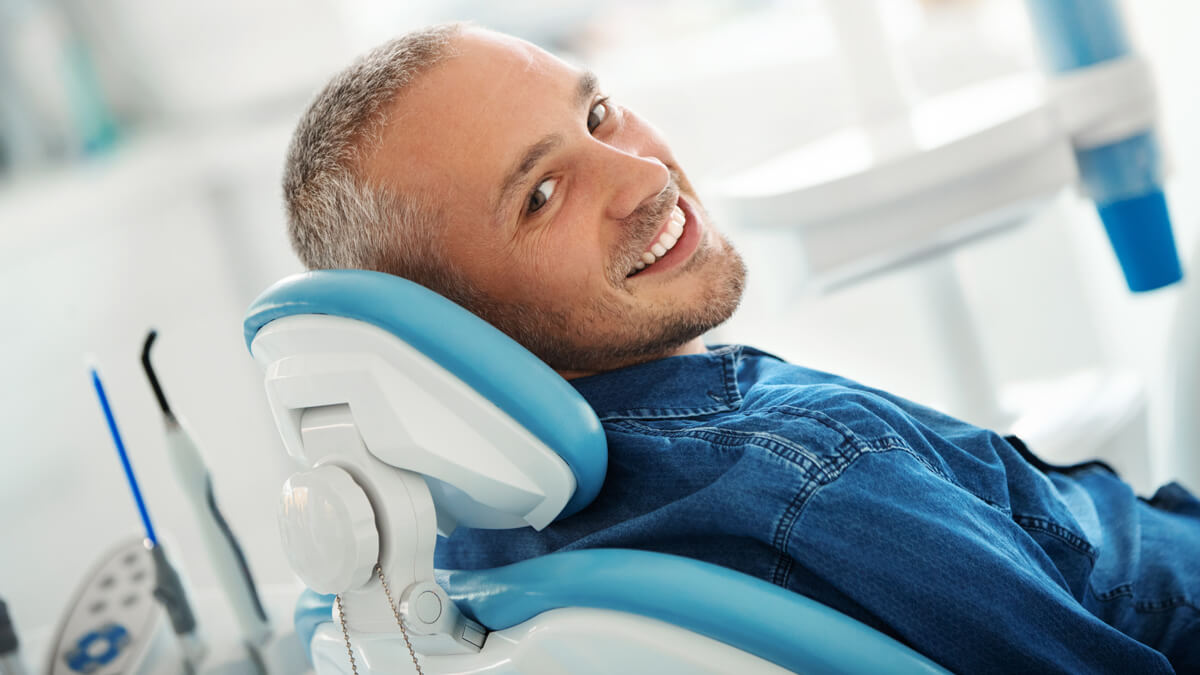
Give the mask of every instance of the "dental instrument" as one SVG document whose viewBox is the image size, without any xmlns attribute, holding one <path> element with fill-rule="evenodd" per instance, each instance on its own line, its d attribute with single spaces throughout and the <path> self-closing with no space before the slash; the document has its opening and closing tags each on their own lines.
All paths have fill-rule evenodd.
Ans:
<svg viewBox="0 0 1200 675">
<path fill-rule="evenodd" d="M 6 603 L 0 598 L 0 675 L 27 675 L 28 671 L 25 668 L 19 650 L 19 643 L 11 617 L 8 611 Z"/>
<path fill-rule="evenodd" d="M 151 362 L 150 353 L 158 333 L 152 329 L 146 337 L 142 353 L 142 364 L 162 413 L 167 441 L 169 460 L 182 495 L 191 506 L 198 522 L 204 546 L 226 599 L 232 607 L 244 644 L 260 673 L 267 673 L 261 651 L 271 637 L 271 629 L 244 554 L 234 534 L 220 511 L 214 494 L 211 476 L 185 422 L 175 415 L 168 403 Z"/>
<path fill-rule="evenodd" d="M 183 665 L 188 674 L 194 673 L 203 659 L 207 650 L 198 632 L 194 615 L 179 575 L 169 562 L 155 532 L 102 383 L 96 368 L 91 366 L 90 372 L 93 385 L 104 414 L 111 435 L 146 532 L 145 546 L 151 556 L 155 577 L 153 594 L 166 610 L 173 629 L 183 649 Z M 108 637 L 114 639 L 115 633 Z"/>
</svg>

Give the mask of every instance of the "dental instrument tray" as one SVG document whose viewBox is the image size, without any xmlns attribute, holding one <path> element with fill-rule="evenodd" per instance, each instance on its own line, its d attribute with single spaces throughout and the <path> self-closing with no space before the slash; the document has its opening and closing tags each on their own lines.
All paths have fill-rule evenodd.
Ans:
<svg viewBox="0 0 1200 675">
<path fill-rule="evenodd" d="M 154 598 L 155 576 L 154 562 L 141 537 L 131 537 L 102 556 L 77 589 L 57 629 L 46 673 L 53 675 L 109 675 L 157 672 L 144 668 L 148 663 L 174 664 L 176 669 L 162 672 L 178 672 L 179 659 L 161 658 L 175 648 L 164 609 Z"/>
</svg>

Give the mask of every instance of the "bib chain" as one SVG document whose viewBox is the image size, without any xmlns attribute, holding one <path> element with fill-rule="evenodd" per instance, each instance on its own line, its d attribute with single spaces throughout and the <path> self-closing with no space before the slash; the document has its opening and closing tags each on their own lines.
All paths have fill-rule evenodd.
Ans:
<svg viewBox="0 0 1200 675">
<path fill-rule="evenodd" d="M 358 675 L 357 670 L 356 663 L 351 646 L 346 623 L 342 602 L 341 594 L 338 594 L 335 598 L 339 614 L 339 618 L 350 662 L 353 675 Z"/>
<path fill-rule="evenodd" d="M 424 675 L 419 663 L 407 632 L 404 621 L 397 606 L 392 598 L 389 587 L 384 577 L 381 566 L 377 564 L 375 570 L 381 582 L 387 599 L 400 630 L 415 668 L 418 675 Z M 337 594 L 336 601 L 342 630 L 353 675 L 358 675 L 356 661 L 354 657 L 346 623 L 345 615 L 343 610 L 341 594 Z"/>
</svg>

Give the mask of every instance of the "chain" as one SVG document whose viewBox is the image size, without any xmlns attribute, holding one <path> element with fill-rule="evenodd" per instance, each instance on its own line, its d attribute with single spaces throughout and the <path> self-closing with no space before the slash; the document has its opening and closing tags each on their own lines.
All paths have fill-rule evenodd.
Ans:
<svg viewBox="0 0 1200 675">
<path fill-rule="evenodd" d="M 413 662 L 416 669 L 417 675 L 423 675 L 423 673 L 410 640 L 402 618 L 396 605 L 392 599 L 388 585 L 384 578 L 381 566 L 377 564 L 376 569 L 389 604 L 395 617 Z"/>
<path fill-rule="evenodd" d="M 391 593 L 382 571 L 381 566 L 377 564 L 374 571 L 378 574 L 390 607 L 400 629 L 416 670 L 417 675 L 423 675 L 423 671 L 418 661 L 403 621 L 397 606 L 392 599 Z M 341 626 L 353 675 L 358 675 L 347 627 L 346 620 L 342 605 L 341 594 L 337 594 L 336 600 Z"/>
<path fill-rule="evenodd" d="M 341 593 L 335 597 L 342 630 L 350 662 L 353 675 L 358 675 L 355 661 L 348 633 L 345 616 L 342 604 Z"/>
</svg>

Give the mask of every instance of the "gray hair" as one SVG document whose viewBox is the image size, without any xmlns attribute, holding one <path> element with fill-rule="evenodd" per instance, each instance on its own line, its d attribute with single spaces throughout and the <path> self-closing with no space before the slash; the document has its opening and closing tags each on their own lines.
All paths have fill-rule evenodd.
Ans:
<svg viewBox="0 0 1200 675">
<path fill-rule="evenodd" d="M 403 276 L 460 301 L 475 295 L 474 289 L 453 269 L 442 250 L 437 206 L 428 195 L 418 193 L 400 194 L 392 187 L 373 183 L 363 175 L 361 164 L 378 148 L 388 106 L 419 76 L 451 54 L 450 40 L 461 32 L 465 25 L 451 22 L 412 32 L 377 47 L 343 70 L 316 96 L 300 120 L 288 150 L 283 179 L 283 189 L 291 244 L 303 264 L 310 269 L 351 268 L 375 270 Z"/>
</svg>

